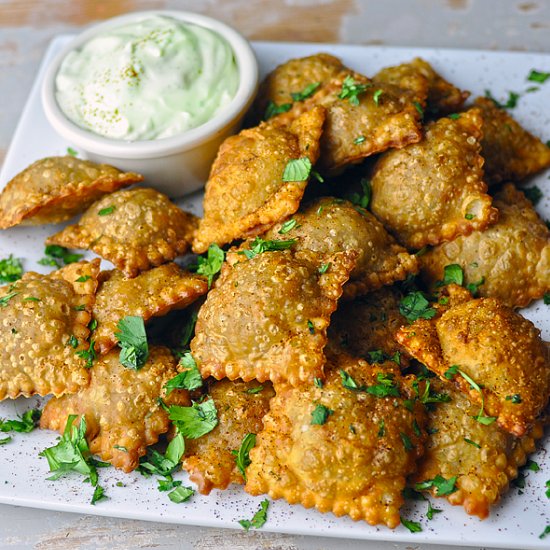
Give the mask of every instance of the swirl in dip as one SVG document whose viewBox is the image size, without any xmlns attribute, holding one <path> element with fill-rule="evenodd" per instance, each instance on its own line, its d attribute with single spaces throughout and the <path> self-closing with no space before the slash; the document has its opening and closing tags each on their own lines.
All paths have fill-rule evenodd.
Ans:
<svg viewBox="0 0 550 550">
<path fill-rule="evenodd" d="M 96 134 L 114 139 L 129 141 L 162 139 L 190 130 L 212 119 L 217 112 L 232 101 L 239 84 L 239 73 L 232 48 L 224 38 L 209 29 L 165 16 L 149 16 L 141 20 L 111 29 L 93 38 L 80 48 L 72 51 L 65 57 L 56 76 L 56 99 L 61 110 L 75 124 Z"/>
</svg>

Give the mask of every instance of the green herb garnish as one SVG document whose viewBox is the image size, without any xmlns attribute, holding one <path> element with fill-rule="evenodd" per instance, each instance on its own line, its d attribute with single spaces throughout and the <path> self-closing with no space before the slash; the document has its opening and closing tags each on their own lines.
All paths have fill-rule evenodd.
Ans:
<svg viewBox="0 0 550 550">
<path fill-rule="evenodd" d="M 305 181 L 309 178 L 312 168 L 311 160 L 307 157 L 301 157 L 301 158 L 289 160 L 285 166 L 282 178 L 282 182 L 294 182 Z"/>
<path fill-rule="evenodd" d="M 462 286 L 464 282 L 464 275 L 462 267 L 458 264 L 451 264 L 444 267 L 444 276 L 442 281 L 436 282 L 437 286 L 445 286 L 451 284 L 456 284 Z"/>
<path fill-rule="evenodd" d="M 539 187 L 535 185 L 535 186 L 527 188 L 523 188 L 523 191 L 527 199 L 535 206 L 537 205 L 544 196 L 542 192 Z"/>
<path fill-rule="evenodd" d="M 543 72 L 533 69 L 532 69 L 529 74 L 527 78 L 528 82 L 529 81 L 540 83 L 545 83 L 550 77 L 550 72 Z"/>
<path fill-rule="evenodd" d="M 294 92 L 290 94 L 292 98 L 295 102 L 303 101 L 313 95 L 320 85 L 320 81 L 315 83 L 311 83 L 306 86 L 301 92 Z"/>
<path fill-rule="evenodd" d="M 82 254 L 72 253 L 67 248 L 57 245 L 46 245 L 44 253 L 46 256 L 37 262 L 41 265 L 56 267 L 61 267 L 79 261 L 83 256 Z"/>
<path fill-rule="evenodd" d="M 254 515 L 251 520 L 239 520 L 239 524 L 247 531 L 251 528 L 259 529 L 266 523 L 267 519 L 267 513 L 269 506 L 269 500 L 265 498 L 260 504 L 260 509 Z"/>
<path fill-rule="evenodd" d="M 208 278 L 208 288 L 210 288 L 215 277 L 220 271 L 225 258 L 225 252 L 216 244 L 214 243 L 209 245 L 206 257 L 202 256 L 198 256 L 196 266 L 193 266 L 197 273 Z"/>
<path fill-rule="evenodd" d="M 353 193 L 349 194 L 346 198 L 351 202 L 360 208 L 367 209 L 369 205 L 371 198 L 372 194 L 372 190 L 370 181 L 366 178 L 361 178 L 360 182 L 362 189 L 362 194 L 357 193 Z"/>
<path fill-rule="evenodd" d="M 479 444 L 468 438 L 464 437 L 464 441 L 469 444 L 479 449 L 481 449 L 481 447 Z"/>
<path fill-rule="evenodd" d="M 171 392 L 177 389 L 184 389 L 192 391 L 199 388 L 203 385 L 203 381 L 200 372 L 194 359 L 190 352 L 186 352 L 180 359 L 179 363 L 185 370 L 179 373 L 165 384 L 166 395 L 168 396 Z"/>
<path fill-rule="evenodd" d="M 103 208 L 98 211 L 98 215 L 100 216 L 104 216 L 109 215 L 115 211 L 116 207 L 115 205 L 111 205 L 111 206 Z"/>
<path fill-rule="evenodd" d="M 311 415 L 311 425 L 323 425 L 327 422 L 328 417 L 335 412 L 322 404 L 318 404 L 314 410 Z"/>
<path fill-rule="evenodd" d="M 291 219 L 284 222 L 278 232 L 278 233 L 282 235 L 286 234 L 296 227 L 300 227 L 295 219 Z"/>
<path fill-rule="evenodd" d="M 214 402 L 211 398 L 201 402 L 195 402 L 190 406 L 185 407 L 174 405 L 169 407 L 169 417 L 174 423 L 179 432 L 186 438 L 191 439 L 196 439 L 208 433 L 214 429 L 218 423 L 217 410 Z"/>
<path fill-rule="evenodd" d="M 511 109 L 516 107 L 520 96 L 518 93 L 510 91 L 506 103 L 502 103 L 495 99 L 490 91 L 491 90 L 485 90 L 485 96 L 493 102 L 495 106 L 501 109 Z"/>
<path fill-rule="evenodd" d="M 358 145 L 362 143 L 366 140 L 365 136 L 359 136 L 355 138 L 353 142 L 354 144 Z"/>
<path fill-rule="evenodd" d="M 6 295 L 0 298 L 0 307 L 4 308 L 5 306 L 6 308 L 10 300 L 14 297 L 20 293 L 18 292 L 11 292 Z"/>
<path fill-rule="evenodd" d="M 449 495 L 453 493 L 457 490 L 456 484 L 457 476 L 454 476 L 448 479 L 446 479 L 440 475 L 436 475 L 435 478 L 418 483 L 415 484 L 415 490 L 419 491 L 426 490 L 431 488 L 435 488 L 435 492 L 436 496 L 445 496 Z"/>
<path fill-rule="evenodd" d="M 400 519 L 403 526 L 407 528 L 411 533 L 415 533 L 423 531 L 422 530 L 420 523 L 410 520 L 404 519 L 406 518 L 401 517 Z"/>
<path fill-rule="evenodd" d="M 256 255 L 271 251 L 280 251 L 290 249 L 297 241 L 297 239 L 279 240 L 265 240 L 260 237 L 256 237 L 250 245 L 250 249 L 246 249 L 239 252 L 243 254 L 250 260 L 256 256 Z"/>
<path fill-rule="evenodd" d="M 373 100 L 376 105 L 379 105 L 380 97 L 383 93 L 383 91 L 382 89 L 378 89 L 374 92 L 373 96 Z"/>
<path fill-rule="evenodd" d="M 22 263 L 20 259 L 14 258 L 12 254 L 7 258 L 0 260 L 0 283 L 13 282 L 21 278 L 23 271 Z"/>
<path fill-rule="evenodd" d="M 37 426 L 41 416 L 41 410 L 37 409 L 30 409 L 24 413 L 17 419 L 0 419 L 0 432 L 7 432 L 28 433 L 35 429 Z"/>
<path fill-rule="evenodd" d="M 170 500 L 175 503 L 181 503 L 187 501 L 196 492 L 190 487 L 179 486 L 167 495 Z"/>
<path fill-rule="evenodd" d="M 485 283 L 485 279 L 483 276 L 479 281 L 471 283 L 466 284 L 466 289 L 471 292 L 471 293 L 474 297 L 477 296 L 477 295 L 479 291 L 479 287 Z"/>
<path fill-rule="evenodd" d="M 233 450 L 232 453 L 234 455 L 236 464 L 238 469 L 245 481 L 246 481 L 246 468 L 250 465 L 251 461 L 249 457 L 250 450 L 255 446 L 256 442 L 256 434 L 252 433 L 247 433 L 244 437 L 241 443 L 239 450 Z"/>
<path fill-rule="evenodd" d="M 349 103 L 354 106 L 359 106 L 359 95 L 364 93 L 371 84 L 364 84 L 356 83 L 352 77 L 349 75 L 345 77 L 343 82 L 341 91 L 338 96 L 339 99 L 348 99 Z"/>
<path fill-rule="evenodd" d="M 292 108 L 292 103 L 286 103 L 279 105 L 275 104 L 271 99 L 267 105 L 266 110 L 264 114 L 264 120 L 268 120 L 273 117 L 280 114 L 287 112 Z"/>
<path fill-rule="evenodd" d="M 327 262 L 329 263 L 322 264 L 318 269 L 318 272 L 321 274 L 325 274 L 331 266 L 331 262 Z"/>
<path fill-rule="evenodd" d="M 76 351 L 76 355 L 86 361 L 85 368 L 91 368 L 94 362 L 97 357 L 94 347 L 96 342 L 92 339 L 89 344 L 88 349 Z"/>
<path fill-rule="evenodd" d="M 131 369 L 138 370 L 143 367 L 147 360 L 149 355 L 149 351 L 143 318 L 138 316 L 126 316 L 117 323 L 118 332 L 114 333 L 121 349 L 119 359 L 122 365 Z"/>
<path fill-rule="evenodd" d="M 255 387 L 247 389 L 246 392 L 248 394 L 257 394 L 264 390 L 264 386 L 262 385 L 260 385 Z"/>
<path fill-rule="evenodd" d="M 436 314 L 436 310 L 430 306 L 428 301 L 421 291 L 413 291 L 402 299 L 399 305 L 399 311 L 409 322 L 413 322 L 420 318 L 425 319 L 432 319 Z"/>
</svg>

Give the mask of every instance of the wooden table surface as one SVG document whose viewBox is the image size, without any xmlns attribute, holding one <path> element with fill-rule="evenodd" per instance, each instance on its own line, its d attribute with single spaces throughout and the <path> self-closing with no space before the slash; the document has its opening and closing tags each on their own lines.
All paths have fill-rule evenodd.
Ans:
<svg viewBox="0 0 550 550">
<path fill-rule="evenodd" d="M 75 32 L 89 23 L 131 11 L 149 9 L 187 9 L 216 17 L 234 26 L 250 39 L 324 42 L 536 51 L 550 52 L 550 0 L 201 0 L 127 0 L 111 1 L 89 0 L 0 0 L 0 88 L 2 96 L 0 107 L 0 164 L 8 146 L 42 56 L 50 40 L 59 33 Z M 444 550 L 442 546 L 336 541 L 331 539 L 167 525 L 53 512 L 0 505 L 0 548 L 74 549 L 103 548 L 149 548 L 195 550 L 257 549 L 284 550 L 341 549 L 352 550 Z"/>
</svg>

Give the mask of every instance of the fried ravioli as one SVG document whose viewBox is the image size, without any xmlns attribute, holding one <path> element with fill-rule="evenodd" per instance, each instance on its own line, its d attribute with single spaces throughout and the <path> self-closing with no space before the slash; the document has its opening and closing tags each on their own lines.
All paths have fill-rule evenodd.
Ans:
<svg viewBox="0 0 550 550">
<path fill-rule="evenodd" d="M 64 221 L 83 211 L 102 196 L 124 187 L 143 180 L 141 175 L 134 173 L 124 173 L 110 165 L 98 164 L 68 156 L 62 157 L 48 157 L 35 162 L 13 178 L 6 186 L 0 195 L 0 230 L 20 224 L 37 225 Z"/>
<path fill-rule="evenodd" d="M 73 263 L 47 276 L 29 272 L 18 281 L 0 289 L 0 338 L 2 342 L 0 353 L 0 400 L 22 396 L 28 397 L 35 394 L 44 396 L 50 393 L 57 396 L 76 391 L 88 384 L 89 376 L 85 359 L 78 355 L 88 349 L 89 325 L 99 269 L 99 259 L 91 262 Z"/>
<path fill-rule="evenodd" d="M 319 155 L 319 142 L 325 117 L 325 110 L 319 106 L 297 118 L 287 127 L 277 127 L 264 123 L 260 127 L 243 130 L 240 134 L 230 137 L 222 144 L 212 167 L 209 179 L 206 185 L 204 201 L 204 216 L 201 220 L 193 244 L 194 253 L 204 253 L 212 242 L 221 245 L 262 233 L 278 221 L 294 213 L 298 208 L 309 178 L 298 181 L 284 181 L 285 169 L 290 160 L 303 159 L 314 165 Z"/>
<path fill-rule="evenodd" d="M 480 407 L 478 414 L 480 421 L 486 423 L 495 420 L 501 428 L 518 437 L 524 436 L 547 405 L 550 394 L 550 350 L 540 338 L 540 332 L 531 322 L 493 298 L 481 298 L 464 302 L 449 308 L 438 317 L 430 320 L 420 319 L 407 327 L 402 327 L 397 334 L 397 339 L 412 356 L 423 363 L 443 379 L 451 379 L 457 388 L 468 396 L 471 401 Z"/>
<path fill-rule="evenodd" d="M 525 307 L 533 300 L 540 298 L 550 290 L 550 232 L 533 207 L 532 203 L 512 184 L 507 184 L 495 194 L 493 204 L 499 210 L 499 220 L 482 232 L 477 231 L 431 249 L 419 257 L 423 280 L 434 288 L 437 281 L 442 280 L 445 266 L 452 264 L 458 264 L 463 268 L 465 284 L 480 284 L 478 291 L 481 296 L 497 298 L 510 307 Z"/>
<path fill-rule="evenodd" d="M 345 200 L 326 197 L 313 202 L 302 211 L 294 215 L 291 220 L 278 224 L 264 235 L 265 240 L 282 240 L 290 238 L 296 238 L 295 250 L 310 250 L 323 255 L 349 250 L 357 251 L 356 265 L 344 289 L 344 297 L 349 299 L 406 278 L 408 274 L 418 272 L 417 258 L 411 255 L 388 234 L 380 222 L 366 210 L 355 206 Z M 292 229 L 286 230 L 292 224 Z"/>
<path fill-rule="evenodd" d="M 337 516 L 348 515 L 355 520 L 362 519 L 373 525 L 383 523 L 394 529 L 400 522 L 399 509 L 402 504 L 406 476 L 415 471 L 417 458 L 422 454 L 425 435 L 422 430 L 425 422 L 423 407 L 414 399 L 412 407 L 405 407 L 405 400 L 414 397 L 408 383 L 395 369 L 370 365 L 362 360 L 341 356 L 332 360 L 322 387 L 313 384 L 296 388 L 276 385 L 276 396 L 271 401 L 270 411 L 264 418 L 264 428 L 258 437 L 256 445 L 250 452 L 251 465 L 247 469 L 246 491 L 254 495 L 267 494 L 273 499 L 282 498 L 291 504 L 299 503 L 307 508 L 315 506 L 320 512 L 332 512 Z M 377 392 L 382 385 L 385 389 L 382 395 Z"/>
<path fill-rule="evenodd" d="M 407 323 L 406 319 L 400 314 L 399 305 L 402 295 L 395 287 L 384 287 L 378 290 L 357 298 L 352 301 L 340 302 L 337 310 L 332 316 L 328 334 L 330 342 L 353 355 L 373 362 L 379 362 L 387 358 L 394 358 L 401 367 L 406 367 L 409 362 L 409 357 L 404 347 L 397 343 L 395 335 L 399 328 Z"/>
<path fill-rule="evenodd" d="M 496 209 L 491 206 L 492 198 L 486 193 L 487 187 L 483 180 L 483 160 L 480 154 L 480 145 L 482 120 L 478 110 L 472 109 L 456 119 L 443 118 L 427 125 L 425 140 L 397 151 L 386 152 L 375 165 L 372 181 L 371 211 L 397 239 L 402 244 L 408 248 L 419 249 L 427 245 L 435 245 L 484 228 L 496 221 L 498 214 Z"/>
<path fill-rule="evenodd" d="M 48 238 L 47 243 L 73 248 L 89 249 L 105 259 L 110 261 L 128 277 L 135 277 L 140 272 L 170 261 L 189 250 L 197 222 L 197 217 L 181 210 L 164 195 L 150 188 L 135 188 L 137 189 L 120 191 L 104 197 L 92 205 L 84 214 L 77 224 L 68 226 L 58 233 Z"/>
<path fill-rule="evenodd" d="M 171 310 L 185 308 L 207 292 L 208 288 L 206 280 L 202 277 L 183 270 L 177 265 L 172 262 L 142 273 L 136 277 L 131 279 L 126 278 L 122 272 L 115 270 L 100 273 L 100 284 L 96 297 L 93 313 L 94 318 L 97 322 L 97 327 L 94 333 L 96 349 L 99 353 L 104 354 L 116 345 L 117 323 L 123 318 L 129 315 L 142 317 L 145 322 L 153 317 L 166 315 Z"/>
<path fill-rule="evenodd" d="M 199 312 L 194 338 L 191 343 L 191 350 L 203 377 L 223 378 L 279 382 L 287 381 L 294 386 L 304 382 L 312 383 L 314 378 L 323 376 L 324 355 L 323 350 L 327 342 L 326 333 L 331 314 L 335 309 L 344 284 L 354 266 L 355 253 L 345 252 L 323 258 L 310 251 L 296 252 L 286 250 L 260 253 L 248 260 L 244 255 L 234 254 L 242 259 L 231 265 L 227 261 L 218 279 Z M 321 274 L 320 267 L 328 262 L 331 266 Z"/>
<path fill-rule="evenodd" d="M 126 472 L 130 472 L 138 466 L 140 457 L 145 455 L 147 446 L 156 443 L 160 435 L 168 431 L 170 424 L 168 414 L 158 402 L 158 398 L 164 396 L 163 386 L 177 374 L 176 361 L 167 348 L 152 346 L 150 350 L 149 358 L 143 367 L 137 371 L 123 367 L 119 360 L 119 353 L 115 349 L 96 361 L 91 371 L 91 378 L 89 386 L 72 395 L 50 400 L 44 408 L 40 423 L 41 428 L 63 432 L 68 416 L 72 414 L 85 416 L 87 428 L 86 436 L 91 452 Z M 174 390 L 165 400 L 167 404 L 176 404 L 186 406 L 190 404 L 187 392 L 182 390 Z"/>
<path fill-rule="evenodd" d="M 508 180 L 517 182 L 529 177 L 550 166 L 550 148 L 539 139 L 526 130 L 505 110 L 497 107 L 493 101 L 487 98 L 480 97 L 476 99 L 474 105 L 480 109 L 483 117 L 484 136 L 481 142 L 482 148 L 482 154 L 485 160 L 484 168 L 486 177 L 489 184 L 493 184 Z"/>
<path fill-rule="evenodd" d="M 438 380 L 431 380 L 432 385 L 437 392 L 449 395 L 451 401 L 439 403 L 428 415 L 428 428 L 429 436 L 426 446 L 426 452 L 419 462 L 418 472 L 414 475 L 412 481 L 418 483 L 440 476 L 447 480 L 456 477 L 455 490 L 444 497 L 453 505 L 462 505 L 467 513 L 484 519 L 489 515 L 490 507 L 498 502 L 499 498 L 508 488 L 509 482 L 517 476 L 519 467 L 525 463 L 528 454 L 535 450 L 535 441 L 543 436 L 542 422 L 537 421 L 529 433 L 519 439 L 503 430 L 495 423 L 488 425 L 481 424 L 474 419 L 480 407 L 471 403 L 464 394 L 454 389 L 452 385 Z M 432 496 L 438 496 L 436 488 L 431 488 Z"/>
<path fill-rule="evenodd" d="M 230 483 L 243 484 L 244 479 L 236 464 L 236 458 L 232 451 L 237 452 L 246 434 L 258 434 L 263 428 L 262 420 L 269 409 L 269 400 L 275 395 L 272 386 L 268 381 L 261 384 L 255 381 L 245 382 L 224 380 L 210 383 L 208 393 L 212 397 L 218 411 L 218 424 L 211 432 L 197 439 L 186 440 L 186 450 L 183 468 L 188 471 L 190 480 L 196 483 L 201 494 L 209 494 L 213 488 L 225 490 Z"/>
</svg>

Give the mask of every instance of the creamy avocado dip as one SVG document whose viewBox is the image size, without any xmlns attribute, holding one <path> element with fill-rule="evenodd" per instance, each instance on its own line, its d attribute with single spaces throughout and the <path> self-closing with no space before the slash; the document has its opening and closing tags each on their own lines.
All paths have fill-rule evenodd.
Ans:
<svg viewBox="0 0 550 550">
<path fill-rule="evenodd" d="M 160 139 L 176 135 L 201 125 L 209 120 L 235 96 L 239 83 L 239 73 L 232 49 L 228 42 L 218 34 L 206 28 L 165 16 L 150 16 L 144 19 L 112 29 L 97 36 L 68 54 L 63 61 L 56 77 L 56 98 L 60 108 L 70 120 L 79 126 L 102 136 L 127 141 Z"/>
</svg>

